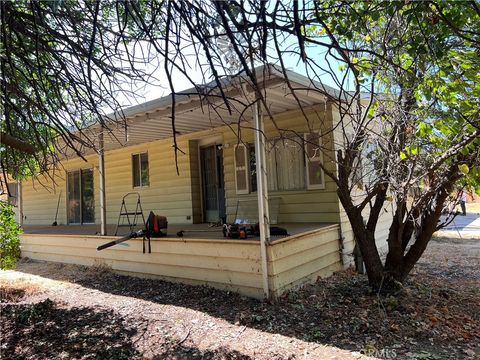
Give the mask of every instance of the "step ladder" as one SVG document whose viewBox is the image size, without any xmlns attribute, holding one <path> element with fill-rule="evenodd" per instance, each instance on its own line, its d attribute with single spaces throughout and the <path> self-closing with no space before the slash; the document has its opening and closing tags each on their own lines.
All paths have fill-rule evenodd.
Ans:
<svg viewBox="0 0 480 360">
<path fill-rule="evenodd" d="M 115 232 L 116 237 L 120 227 L 129 227 L 129 232 L 132 233 L 134 232 L 139 220 L 141 220 L 142 230 L 145 229 L 146 224 L 140 199 L 140 194 L 136 192 L 130 192 L 125 195 L 122 199 L 121 207 Z M 135 196 L 137 197 L 136 206 L 134 211 L 130 211 L 127 209 L 126 200 Z"/>
</svg>

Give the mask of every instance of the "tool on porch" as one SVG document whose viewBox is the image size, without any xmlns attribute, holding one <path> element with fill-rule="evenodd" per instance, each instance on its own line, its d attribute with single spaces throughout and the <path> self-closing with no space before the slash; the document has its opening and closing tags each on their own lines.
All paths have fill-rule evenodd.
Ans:
<svg viewBox="0 0 480 360">
<path fill-rule="evenodd" d="M 52 222 L 52 226 L 56 226 L 58 225 L 57 222 L 58 213 L 59 207 L 62 191 L 60 191 L 57 204 L 55 219 L 53 223 Z"/>
<path fill-rule="evenodd" d="M 224 224 L 223 229 L 223 233 L 224 237 L 228 237 L 234 239 L 246 239 L 250 236 L 259 236 L 260 232 L 259 223 L 249 226 L 245 225 L 244 226 L 237 224 Z M 276 226 L 270 226 L 270 236 L 289 236 L 288 231 L 284 228 Z"/>
<path fill-rule="evenodd" d="M 140 199 L 140 194 L 136 192 L 129 192 L 122 198 L 122 202 L 117 224 L 116 230 L 114 235 L 117 236 L 118 230 L 121 227 L 129 227 L 130 234 L 135 232 L 133 231 L 137 225 L 137 221 L 140 220 L 141 215 L 142 225 L 145 229 L 145 219 L 144 217 Z M 127 201 L 136 196 L 136 204 L 134 212 L 127 209 Z M 126 223 L 124 222 L 126 218 Z"/>
<path fill-rule="evenodd" d="M 221 230 L 224 237 L 236 238 L 245 239 L 247 238 L 247 232 L 246 227 L 241 227 L 236 224 L 223 224 Z M 189 233 L 197 233 L 201 232 L 202 233 L 206 232 L 211 233 L 216 232 L 220 232 L 220 229 L 209 230 L 197 229 L 192 230 L 181 230 L 177 232 L 177 237 L 183 237 Z"/>
<path fill-rule="evenodd" d="M 233 224 L 225 224 L 223 232 L 225 237 L 240 239 L 246 238 L 249 236 L 260 236 L 260 230 L 259 223 L 253 220 L 258 217 L 256 212 L 257 204 L 257 200 L 253 199 L 238 199 L 237 201 Z M 272 197 L 269 199 L 270 211 L 270 219 L 274 225 L 277 221 L 279 206 L 281 198 L 279 197 Z M 270 236 L 289 236 L 287 229 L 277 226 L 270 226 Z"/>
<path fill-rule="evenodd" d="M 228 237 L 234 239 L 247 239 L 248 235 L 247 227 L 245 226 L 240 226 L 237 224 L 224 224 L 222 229 L 223 235 L 224 237 Z"/>
<path fill-rule="evenodd" d="M 127 241 L 131 239 L 142 237 L 143 254 L 145 252 L 145 242 L 148 241 L 148 252 L 151 253 L 151 241 L 150 241 L 152 237 L 163 237 L 167 235 L 167 231 L 168 223 L 167 218 L 164 216 L 155 215 L 151 210 L 148 219 L 145 225 L 145 229 L 134 231 L 120 238 L 101 245 L 97 247 L 97 250 L 102 250 L 121 243 Z"/>
<path fill-rule="evenodd" d="M 99 251 L 121 243 L 136 237 L 145 236 L 145 230 L 139 230 L 136 232 L 134 232 L 126 235 L 120 238 L 101 245 L 97 247 L 97 251 Z M 144 251 L 145 253 L 145 248 Z"/>
<path fill-rule="evenodd" d="M 281 227 L 275 226 L 270 226 L 270 235 L 273 236 L 288 236 L 290 235 L 286 229 Z M 251 227 L 247 230 L 250 235 L 258 236 L 260 235 L 260 231 L 259 222 L 255 224 L 250 226 Z"/>
</svg>

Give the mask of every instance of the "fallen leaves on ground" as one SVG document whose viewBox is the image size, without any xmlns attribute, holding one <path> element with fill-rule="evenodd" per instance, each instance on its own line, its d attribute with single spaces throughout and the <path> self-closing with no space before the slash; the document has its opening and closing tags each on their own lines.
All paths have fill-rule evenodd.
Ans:
<svg viewBox="0 0 480 360">
<path fill-rule="evenodd" d="M 275 304 L 248 299 L 235 294 L 211 289 L 118 275 L 104 269 L 24 261 L 20 266 L 21 273 L 8 273 L 28 280 L 29 285 L 38 282 L 38 292 L 16 292 L 12 279 L 2 282 L 1 345 L 2 357 L 30 359 L 42 358 L 121 359 L 149 358 L 154 359 L 253 359 L 362 358 L 364 354 L 381 358 L 436 359 L 474 358 L 479 355 L 480 329 L 480 296 L 479 241 L 462 242 L 436 238 L 431 244 L 402 291 L 395 296 L 382 296 L 370 292 L 365 276 L 349 271 L 344 271 L 285 295 Z M 53 279 L 51 284 L 40 279 Z"/>
</svg>

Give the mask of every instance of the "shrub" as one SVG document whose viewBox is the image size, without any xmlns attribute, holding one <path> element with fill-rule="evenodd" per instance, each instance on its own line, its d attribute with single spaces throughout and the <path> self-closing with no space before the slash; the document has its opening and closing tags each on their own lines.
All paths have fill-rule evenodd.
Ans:
<svg viewBox="0 0 480 360">
<path fill-rule="evenodd" d="M 20 240 L 18 235 L 22 233 L 22 229 L 17 224 L 15 220 L 15 214 L 12 205 L 0 200 L 0 269 L 10 269 L 14 268 L 20 256 Z"/>
</svg>

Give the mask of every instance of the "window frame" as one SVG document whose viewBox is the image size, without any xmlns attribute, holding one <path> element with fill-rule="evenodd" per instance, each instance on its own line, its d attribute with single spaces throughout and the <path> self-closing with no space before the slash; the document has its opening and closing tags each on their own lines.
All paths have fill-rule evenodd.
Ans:
<svg viewBox="0 0 480 360">
<path fill-rule="evenodd" d="M 321 176 L 321 183 L 317 184 L 310 184 L 310 174 L 309 163 L 314 162 L 318 162 L 323 165 L 323 162 L 322 137 L 320 131 L 313 131 L 308 133 L 304 133 L 304 143 L 305 165 L 305 170 L 306 190 L 314 190 L 325 189 L 325 176 L 324 172 L 322 168 L 320 168 Z M 315 156 L 310 159 L 308 155 L 307 147 L 308 143 L 308 136 L 311 134 L 318 134 L 319 148 L 319 152 L 318 156 Z"/>
<path fill-rule="evenodd" d="M 66 191 L 65 198 L 66 220 L 68 225 L 76 225 L 91 224 L 95 224 L 96 219 L 95 187 L 95 172 L 94 167 L 83 167 L 79 168 L 66 170 Z M 83 214 L 84 203 L 83 200 L 83 183 L 82 179 L 86 171 L 91 171 L 92 175 L 93 193 L 93 199 L 94 207 L 93 218 L 93 222 L 88 222 L 84 221 Z M 79 212 L 80 222 L 70 222 L 69 209 L 69 194 L 71 185 L 68 180 L 69 174 L 78 172 L 79 176 Z"/>
<path fill-rule="evenodd" d="M 269 190 L 269 192 L 276 193 L 288 193 L 292 192 L 299 193 L 311 190 L 325 190 L 325 171 L 320 167 L 321 177 L 321 183 L 315 184 L 310 184 L 310 172 L 309 163 L 312 162 L 324 163 L 324 157 L 322 147 L 322 138 L 321 131 L 311 131 L 313 132 L 303 133 L 303 145 L 302 150 L 304 153 L 303 159 L 304 181 L 304 188 L 273 190 Z M 235 190 L 238 195 L 255 193 L 252 189 L 252 178 L 250 166 L 250 153 L 252 148 L 250 143 L 245 144 L 241 143 L 235 145 L 233 154 L 234 158 L 235 182 Z M 307 152 L 308 138 L 310 134 L 318 134 L 318 141 L 319 151 L 317 155 L 310 159 Z M 237 171 L 245 169 L 247 189 L 238 189 L 237 178 Z M 242 147 L 246 161 L 246 165 L 241 167 L 237 166 L 237 162 L 236 155 L 237 147 Z M 277 139 L 270 139 L 267 141 L 274 141 Z M 254 148 L 255 158 L 257 155 Z"/>
<path fill-rule="evenodd" d="M 305 151 L 304 147 L 302 142 L 298 141 L 298 142 L 292 137 L 277 137 L 269 140 L 268 141 L 269 146 L 272 148 L 268 150 L 269 154 L 265 157 L 268 158 L 272 153 L 274 157 L 275 167 L 275 189 L 269 189 L 269 192 L 278 193 L 285 192 L 306 191 L 307 189 L 305 177 L 307 175 L 305 166 L 306 166 L 303 152 Z M 286 141 L 290 141 L 297 146 L 298 144 L 298 150 L 300 153 L 298 159 L 301 164 L 300 168 L 304 169 L 303 170 L 303 181 L 301 181 L 302 185 L 301 187 L 294 187 L 286 189 L 281 187 L 280 180 L 279 182 L 280 177 L 279 172 L 284 173 L 285 171 L 284 167 L 286 162 L 282 161 L 278 161 L 278 156 L 285 155 Z M 279 151 L 278 144 L 281 143 L 283 147 L 283 149 Z"/>
<path fill-rule="evenodd" d="M 150 165 L 149 162 L 148 151 L 143 151 L 145 152 L 141 152 L 133 153 L 131 154 L 131 158 L 132 180 L 132 188 L 134 189 L 147 188 L 150 186 L 150 173 L 149 169 Z M 142 167 L 141 156 L 145 154 L 147 157 L 147 184 L 143 184 L 142 179 Z M 139 185 L 135 185 L 135 157 L 138 157 L 138 165 L 137 163 L 139 173 L 138 175 L 139 181 Z"/>
</svg>

